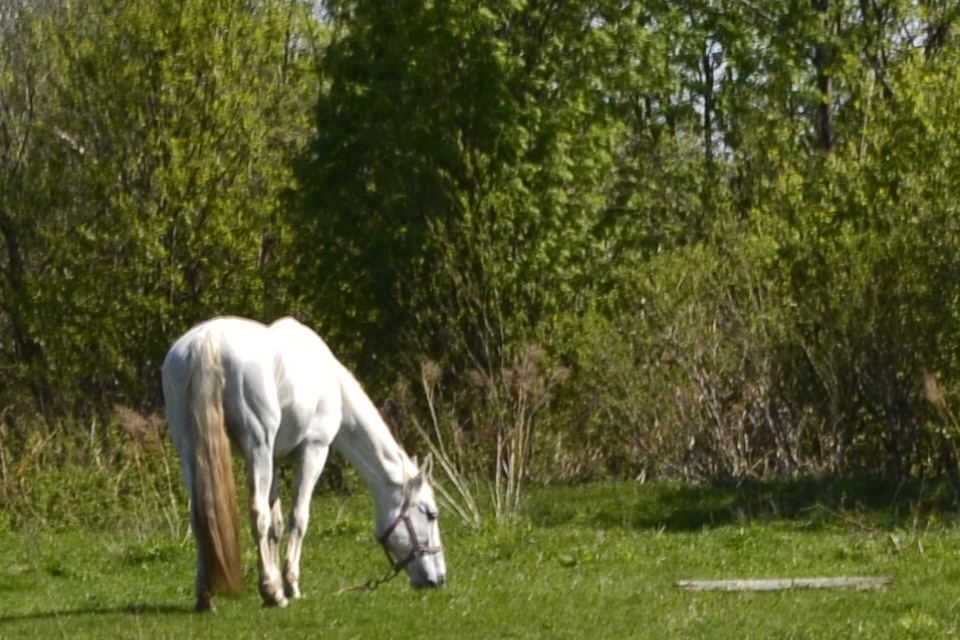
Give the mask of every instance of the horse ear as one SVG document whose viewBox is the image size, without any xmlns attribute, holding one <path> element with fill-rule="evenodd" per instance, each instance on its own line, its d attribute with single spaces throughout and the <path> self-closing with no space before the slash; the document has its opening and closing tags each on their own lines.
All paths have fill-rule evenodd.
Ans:
<svg viewBox="0 0 960 640">
<path fill-rule="evenodd" d="M 423 465 L 420 469 L 420 475 L 425 478 L 432 479 L 433 463 L 433 454 L 429 453 L 426 457 Z"/>
</svg>

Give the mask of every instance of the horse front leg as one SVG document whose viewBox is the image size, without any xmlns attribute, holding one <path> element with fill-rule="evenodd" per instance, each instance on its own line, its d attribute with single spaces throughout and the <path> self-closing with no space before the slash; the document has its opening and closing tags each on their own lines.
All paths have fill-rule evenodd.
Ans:
<svg viewBox="0 0 960 640">
<path fill-rule="evenodd" d="M 310 511 L 310 501 L 316 484 L 325 464 L 328 454 L 328 446 L 308 445 L 303 450 L 302 457 L 294 484 L 294 496 L 288 526 L 289 538 L 287 548 L 287 556 L 283 574 L 285 595 L 293 600 L 302 596 L 299 586 L 300 568 L 303 541 L 309 521 Z"/>
<path fill-rule="evenodd" d="M 248 479 L 250 487 L 250 511 L 251 529 L 258 552 L 259 590 L 265 606 L 286 606 L 288 601 L 284 594 L 279 567 L 279 531 L 275 524 L 275 512 L 279 511 L 279 502 L 276 496 L 276 480 L 274 472 L 272 456 L 268 450 L 256 450 L 248 461 Z"/>
<path fill-rule="evenodd" d="M 270 545 L 271 561 L 274 566 L 280 567 L 280 543 L 284 530 L 284 523 L 283 514 L 279 497 L 279 481 L 277 475 L 276 467 L 275 466 L 271 492 L 270 502 L 271 514 L 271 528 L 269 537 Z"/>
</svg>

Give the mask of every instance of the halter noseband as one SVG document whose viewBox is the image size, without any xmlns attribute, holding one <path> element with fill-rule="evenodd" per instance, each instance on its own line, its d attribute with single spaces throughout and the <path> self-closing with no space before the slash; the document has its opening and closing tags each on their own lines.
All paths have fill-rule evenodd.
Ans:
<svg viewBox="0 0 960 640">
<path fill-rule="evenodd" d="M 406 495 L 400 511 L 397 516 L 377 539 L 383 547 L 389 561 L 393 566 L 391 572 L 395 575 L 405 568 L 416 559 L 428 554 L 436 554 L 442 552 L 442 546 L 427 546 L 419 540 L 409 514 L 410 506 L 410 496 Z M 412 548 L 410 552 L 404 559 L 395 562 L 392 557 L 387 542 L 389 538 L 401 522 L 405 523 L 412 542 Z"/>
</svg>

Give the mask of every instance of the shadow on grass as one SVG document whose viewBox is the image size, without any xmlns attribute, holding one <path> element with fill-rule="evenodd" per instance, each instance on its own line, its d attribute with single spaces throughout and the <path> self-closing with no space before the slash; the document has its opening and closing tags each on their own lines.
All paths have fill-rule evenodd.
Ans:
<svg viewBox="0 0 960 640">
<path fill-rule="evenodd" d="M 29 621 L 54 620 L 61 618 L 69 618 L 81 616 L 129 615 L 138 616 L 167 615 L 190 615 L 194 613 L 193 607 L 173 605 L 154 605 L 139 603 L 132 603 L 127 605 L 110 607 L 96 606 L 89 606 L 65 609 L 14 614 L 0 614 L 0 624 Z"/>
<path fill-rule="evenodd" d="M 877 478 L 827 478 L 780 481 L 747 480 L 737 483 L 702 485 L 661 482 L 644 484 L 623 482 L 576 485 L 559 492 L 531 488 L 527 495 L 526 512 L 533 522 L 542 526 L 556 526 L 574 523 L 598 528 L 625 527 L 671 531 L 692 531 L 739 522 L 781 520 L 798 521 L 814 527 L 842 521 L 866 528 L 907 526 L 920 520 L 925 521 L 931 514 L 948 515 L 957 514 L 960 495 L 947 480 L 918 480 L 900 481 Z"/>
</svg>

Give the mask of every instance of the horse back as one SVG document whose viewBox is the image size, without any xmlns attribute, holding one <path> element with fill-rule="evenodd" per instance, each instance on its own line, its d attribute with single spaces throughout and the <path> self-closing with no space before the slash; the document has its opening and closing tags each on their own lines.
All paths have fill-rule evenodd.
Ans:
<svg viewBox="0 0 960 640">
<path fill-rule="evenodd" d="M 305 438 L 332 440 L 341 414 L 342 400 L 340 380 L 342 367 L 325 343 L 315 332 L 291 318 L 284 318 L 268 326 L 254 321 L 232 317 L 220 317 L 198 325 L 182 336 L 170 350 L 163 368 L 184 372 L 168 376 L 173 379 L 186 379 L 184 366 L 204 341 L 208 331 L 219 333 L 220 356 L 224 374 L 223 404 L 231 437 L 246 450 L 245 440 L 273 442 L 275 456 L 283 457 L 298 447 Z M 325 416 L 325 432 L 319 433 L 317 424 L 319 416 Z"/>
</svg>

